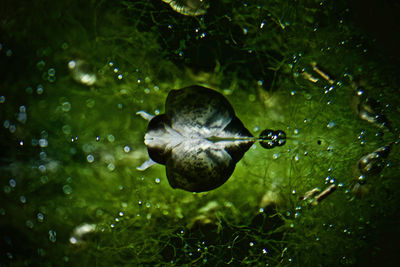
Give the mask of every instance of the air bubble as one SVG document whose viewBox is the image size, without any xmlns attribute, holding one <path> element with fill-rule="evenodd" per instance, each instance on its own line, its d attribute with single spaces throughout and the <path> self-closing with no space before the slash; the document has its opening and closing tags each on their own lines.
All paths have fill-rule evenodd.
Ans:
<svg viewBox="0 0 400 267">
<path fill-rule="evenodd" d="M 332 128 L 336 125 L 334 121 L 331 121 L 327 124 L 327 128 Z"/>
<path fill-rule="evenodd" d="M 36 93 L 40 95 L 43 94 L 44 90 L 43 85 L 40 85 L 40 83 L 37 87 L 36 92 L 38 92 Z"/>
<path fill-rule="evenodd" d="M 56 232 L 53 230 L 49 230 L 49 240 L 54 243 L 55 241 L 56 243 Z"/>
<path fill-rule="evenodd" d="M 55 76 L 56 72 L 54 68 L 49 68 L 48 71 L 48 75 L 51 76 Z"/>
<path fill-rule="evenodd" d="M 109 163 L 107 166 L 108 170 L 110 171 L 114 171 L 115 169 L 115 165 L 113 163 Z"/>
<path fill-rule="evenodd" d="M 21 195 L 20 198 L 20 202 L 23 204 L 25 204 L 27 201 L 25 196 Z"/>
<path fill-rule="evenodd" d="M 62 110 L 65 112 L 69 112 L 71 110 L 71 106 L 70 102 L 66 102 L 68 101 L 62 103 Z"/>
<path fill-rule="evenodd" d="M 41 173 L 45 173 L 46 171 L 46 166 L 44 165 L 40 165 L 39 164 L 38 169 Z"/>
<path fill-rule="evenodd" d="M 39 222 L 43 222 L 44 220 L 44 215 L 42 213 L 38 213 L 37 215 L 37 219 Z"/>
<path fill-rule="evenodd" d="M 11 191 L 11 187 L 7 186 L 4 186 L 3 191 L 4 189 L 4 193 L 10 193 Z"/>
<path fill-rule="evenodd" d="M 48 146 L 48 143 L 47 139 L 41 138 L 43 139 L 39 139 L 39 146 L 43 148 Z"/>
<path fill-rule="evenodd" d="M 107 140 L 112 143 L 113 141 L 114 143 L 115 139 L 114 135 L 110 134 L 107 136 Z"/>
<path fill-rule="evenodd" d="M 63 188 L 63 192 L 67 195 L 71 194 L 72 193 L 72 189 L 71 186 L 67 185 L 64 185 Z"/>
<path fill-rule="evenodd" d="M 39 153 L 39 155 L 40 159 L 44 161 L 45 160 L 47 159 L 47 155 L 46 152 L 42 151 Z"/>
<path fill-rule="evenodd" d="M 26 226 L 31 229 L 34 227 L 34 223 L 30 220 L 27 220 L 25 223 Z"/>
<path fill-rule="evenodd" d="M 91 154 L 90 153 L 87 157 L 87 161 L 90 163 L 94 162 L 94 156 Z"/>
<path fill-rule="evenodd" d="M 16 181 L 14 179 L 10 179 L 9 182 L 10 186 L 14 188 L 15 186 L 16 188 Z"/>
<path fill-rule="evenodd" d="M 67 135 L 69 135 L 71 132 L 71 127 L 69 125 L 66 125 L 62 126 L 62 132 Z"/>
</svg>

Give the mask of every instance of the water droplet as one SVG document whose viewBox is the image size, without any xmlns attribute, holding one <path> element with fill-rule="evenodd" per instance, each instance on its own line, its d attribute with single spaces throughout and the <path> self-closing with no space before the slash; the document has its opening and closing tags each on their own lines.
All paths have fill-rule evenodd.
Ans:
<svg viewBox="0 0 400 267">
<path fill-rule="evenodd" d="M 6 99 L 5 96 L 0 96 L 0 104 L 4 103 Z"/>
<path fill-rule="evenodd" d="M 125 146 L 123 149 L 125 153 L 126 151 L 126 153 L 130 152 L 130 147 L 129 146 Z"/>
<path fill-rule="evenodd" d="M 160 178 L 156 178 L 155 181 L 156 184 L 159 184 L 160 182 Z"/>
<path fill-rule="evenodd" d="M 254 246 L 254 244 L 255 243 L 251 242 L 249 244 L 250 247 Z"/>
</svg>

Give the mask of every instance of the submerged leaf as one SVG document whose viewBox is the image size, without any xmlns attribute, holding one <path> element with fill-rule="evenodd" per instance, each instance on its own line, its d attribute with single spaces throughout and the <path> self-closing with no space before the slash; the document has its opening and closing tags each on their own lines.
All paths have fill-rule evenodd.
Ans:
<svg viewBox="0 0 400 267">
<path fill-rule="evenodd" d="M 144 139 L 151 159 L 158 163 L 166 165 L 167 176 L 170 184 L 173 188 L 179 188 L 193 192 L 207 191 L 218 187 L 227 181 L 233 172 L 236 164 L 256 140 L 235 115 L 233 108 L 224 96 L 216 91 L 199 86 L 192 86 L 178 90 L 172 90 L 168 95 L 165 106 L 165 114 L 159 115 L 151 119 Z"/>
</svg>

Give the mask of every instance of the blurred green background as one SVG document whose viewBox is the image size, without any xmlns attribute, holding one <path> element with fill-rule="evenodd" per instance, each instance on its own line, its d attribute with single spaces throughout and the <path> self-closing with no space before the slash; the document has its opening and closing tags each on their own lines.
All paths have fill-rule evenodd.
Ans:
<svg viewBox="0 0 400 267">
<path fill-rule="evenodd" d="M 399 149 L 396 142 L 377 173 L 365 175 L 365 181 L 358 181 L 360 174 L 358 162 L 363 156 L 398 139 L 399 114 L 398 20 L 394 15 L 399 6 L 388 1 L 324 1 L 306 0 L 210 1 L 206 14 L 194 17 L 180 14 L 160 0 L 102 1 L 3 1 L 0 6 L 0 266 L 64 266 L 174 265 L 239 266 L 396 266 L 399 250 Z M 163 165 L 156 165 L 143 172 L 136 170 L 148 157 L 143 139 L 148 123 L 135 114 L 141 110 L 154 114 L 162 114 L 168 91 L 196 84 L 211 87 L 225 95 L 246 127 L 257 137 L 264 128 L 284 130 L 289 138 L 285 146 L 266 150 L 256 143 L 238 164 L 231 178 L 219 188 L 209 192 L 196 194 L 173 189 L 169 186 Z M 372 113 L 391 121 L 391 131 L 364 120 L 357 113 L 357 102 L 366 100 L 356 96 L 356 84 L 364 86 L 363 95 L 376 100 Z M 319 203 L 301 200 L 305 193 L 315 188 L 322 190 L 336 184 L 337 190 Z M 326 80 L 312 68 L 313 61 L 332 80 Z"/>
</svg>

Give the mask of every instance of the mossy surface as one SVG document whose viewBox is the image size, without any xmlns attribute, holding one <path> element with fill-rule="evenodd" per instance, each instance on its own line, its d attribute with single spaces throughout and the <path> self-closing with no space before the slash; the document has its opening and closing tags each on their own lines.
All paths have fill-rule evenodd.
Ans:
<svg viewBox="0 0 400 267">
<path fill-rule="evenodd" d="M 381 173 L 367 177 L 361 193 L 355 194 L 353 189 L 358 180 L 357 163 L 362 156 L 399 139 L 399 72 L 396 58 L 358 24 L 357 5 L 345 1 L 322 1 L 306 0 L 212 1 L 206 14 L 198 17 L 182 16 L 159 0 L 101 1 L 6 1 L 0 7 L 0 248 L 0 266 L 133 266 L 137 265 L 276 266 L 396 266 L 398 251 L 396 240 L 399 236 L 399 147 L 395 143 Z M 289 138 L 284 146 L 265 151 L 259 144 L 254 145 L 237 165 L 232 177 L 222 186 L 209 192 L 196 194 L 170 188 L 163 165 L 155 165 L 143 172 L 136 170 L 148 157 L 143 139 L 148 123 L 136 114 L 140 109 L 152 114 L 163 114 L 165 100 L 169 91 L 194 84 L 207 86 L 224 94 L 245 126 L 257 137 L 263 129 L 284 130 Z M 379 112 L 391 122 L 392 132 L 361 119 L 354 111 L 354 81 L 363 85 L 365 94 L 379 102 Z M 323 190 L 334 183 L 338 189 L 317 205 L 300 199 L 304 194 L 316 187 Z M 76 228 L 86 224 L 96 226 L 94 230 L 74 241 Z M 312 69 L 313 61 L 332 78 L 332 84 Z M 78 77 L 79 73 L 95 75 L 96 81 L 90 86 Z M 73 69 L 72 62 L 84 62 L 85 68 Z"/>
</svg>

